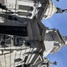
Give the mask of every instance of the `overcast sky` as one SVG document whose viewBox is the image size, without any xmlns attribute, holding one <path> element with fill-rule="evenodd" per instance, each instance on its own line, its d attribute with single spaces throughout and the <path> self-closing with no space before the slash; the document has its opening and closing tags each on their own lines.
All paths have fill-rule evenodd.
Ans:
<svg viewBox="0 0 67 67">
<path fill-rule="evenodd" d="M 59 30 L 63 36 L 67 36 L 67 13 L 62 13 L 64 14 L 55 14 L 50 18 L 47 20 L 43 20 L 43 22 L 46 26 L 50 28 L 54 28 L 59 29 Z M 53 67 L 67 67 L 67 46 L 66 46 L 64 47 L 63 47 L 60 51 L 53 55 L 48 55 L 49 59 L 53 62 L 53 61 L 57 61 L 58 63 L 58 65 L 57 66 L 53 65 L 50 66 Z M 58 2 L 55 1 L 57 0 L 53 0 L 54 4 L 58 7 L 63 8 L 61 9 L 66 9 L 67 7 L 67 0 L 61 0 Z"/>
</svg>

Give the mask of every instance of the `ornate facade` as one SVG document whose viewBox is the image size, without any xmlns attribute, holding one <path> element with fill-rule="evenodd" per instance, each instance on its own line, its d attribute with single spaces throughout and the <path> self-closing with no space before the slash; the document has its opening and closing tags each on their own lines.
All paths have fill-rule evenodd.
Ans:
<svg viewBox="0 0 67 67">
<path fill-rule="evenodd" d="M 52 0 L 11 0 L 13 1 L 7 0 L 0 0 L 0 67 L 50 67 L 50 62 L 49 60 L 44 58 L 45 57 L 50 53 L 52 54 L 58 51 L 61 47 L 65 45 L 66 41 L 65 40 L 61 35 L 58 30 L 54 29 L 49 30 L 46 26 L 42 24 L 41 19 L 42 21 L 43 16 L 47 16 L 44 18 L 48 18 L 52 16 L 56 11 L 56 10 L 52 2 Z M 49 15 L 47 15 L 47 11 L 50 9 Z M 53 12 L 52 10 L 51 12 L 52 7 L 53 5 Z M 50 8 L 47 7 L 51 6 L 50 7 Z M 52 12 L 52 14 L 50 13 Z"/>
</svg>

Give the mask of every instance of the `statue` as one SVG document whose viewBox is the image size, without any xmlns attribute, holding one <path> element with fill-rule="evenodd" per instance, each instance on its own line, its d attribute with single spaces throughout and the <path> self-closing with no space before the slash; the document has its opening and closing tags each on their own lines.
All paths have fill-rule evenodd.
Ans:
<svg viewBox="0 0 67 67">
<path fill-rule="evenodd" d="M 50 0 L 46 10 L 44 13 L 44 18 L 47 19 L 53 16 L 53 14 L 58 13 L 62 13 L 67 12 L 67 9 L 62 9 L 58 7 L 56 7 L 52 1 L 53 0 Z M 59 0 L 55 0 L 58 1 L 59 3 Z"/>
<path fill-rule="evenodd" d="M 56 13 L 62 13 L 67 12 L 67 9 L 63 9 L 56 7 L 57 11 Z"/>
</svg>

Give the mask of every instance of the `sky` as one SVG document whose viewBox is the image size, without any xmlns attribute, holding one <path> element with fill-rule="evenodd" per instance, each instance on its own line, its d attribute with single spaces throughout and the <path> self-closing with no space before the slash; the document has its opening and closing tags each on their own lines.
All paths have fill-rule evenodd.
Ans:
<svg viewBox="0 0 67 67">
<path fill-rule="evenodd" d="M 44 25 L 50 28 L 54 28 L 58 29 L 63 36 L 67 36 L 67 13 L 62 13 L 64 14 L 55 14 L 50 18 L 46 20 L 45 19 L 43 20 L 42 21 Z M 53 67 L 67 67 L 67 46 L 64 47 L 59 51 L 56 53 L 52 55 L 48 55 L 47 57 L 49 58 L 51 62 L 57 61 L 58 62 L 57 66 L 53 65 L 50 66 Z M 58 2 L 55 0 L 53 0 L 54 3 L 56 7 L 61 7 L 59 8 L 66 9 L 67 7 L 67 0 L 61 0 Z"/>
</svg>

